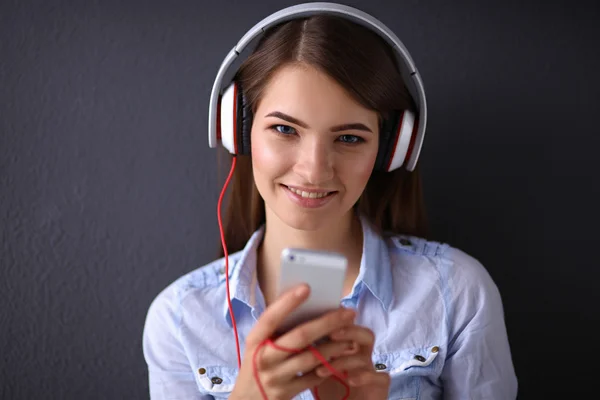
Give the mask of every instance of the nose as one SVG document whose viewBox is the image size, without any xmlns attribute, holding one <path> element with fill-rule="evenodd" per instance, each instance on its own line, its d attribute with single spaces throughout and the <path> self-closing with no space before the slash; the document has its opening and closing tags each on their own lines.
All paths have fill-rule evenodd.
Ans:
<svg viewBox="0 0 600 400">
<path fill-rule="evenodd" d="M 304 179 L 306 183 L 312 184 L 316 186 L 331 181 L 334 176 L 334 167 L 333 162 L 334 156 L 333 152 L 326 143 L 318 138 L 311 138 L 310 140 L 304 139 L 298 149 L 298 153 L 294 169 L 296 173 Z"/>
</svg>

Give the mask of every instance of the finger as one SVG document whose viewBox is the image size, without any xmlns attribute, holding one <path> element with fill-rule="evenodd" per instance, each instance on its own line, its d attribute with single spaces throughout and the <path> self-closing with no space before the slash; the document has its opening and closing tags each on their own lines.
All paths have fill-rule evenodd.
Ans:
<svg viewBox="0 0 600 400">
<path fill-rule="evenodd" d="M 275 368 L 274 375 L 274 380 L 278 383 L 288 382 L 296 377 L 300 373 L 305 374 L 310 372 L 322 364 L 321 359 L 314 354 L 313 350 L 307 349 L 301 353 L 285 360 Z M 358 347 L 349 342 L 330 342 L 321 345 L 314 348 L 323 358 L 329 361 L 335 357 L 339 357 L 345 354 L 351 354 L 356 353 Z"/>
<path fill-rule="evenodd" d="M 328 312 L 320 317 L 304 323 L 291 330 L 280 337 L 275 342 L 276 345 L 284 348 L 293 349 L 303 349 L 314 343 L 318 340 L 328 335 L 332 332 L 348 326 L 352 324 L 356 314 L 352 309 L 341 308 Z"/>
<path fill-rule="evenodd" d="M 365 352 L 372 353 L 375 340 L 375 335 L 370 329 L 363 326 L 355 325 L 350 325 L 352 326 L 342 328 L 342 329 L 334 331 L 330 336 L 331 340 L 336 341 L 348 341 L 350 340 L 355 342 L 365 350 Z"/>
<path fill-rule="evenodd" d="M 277 375 L 275 375 L 276 369 L 262 371 L 259 378 L 264 388 L 269 388 L 269 398 L 275 398 L 280 399 L 291 398 L 290 394 L 297 394 L 306 390 L 306 389 L 310 389 L 322 383 L 325 379 L 318 376 L 313 372 L 300 376 L 294 376 L 294 378 L 282 384 L 278 379 Z"/>
<path fill-rule="evenodd" d="M 334 330 L 350 325 L 356 314 L 353 310 L 341 308 L 326 313 L 322 316 L 310 321 L 304 323 L 289 331 L 277 339 L 270 347 L 277 349 L 277 351 L 266 349 L 265 350 L 261 360 L 261 369 L 267 369 L 274 365 L 278 365 L 284 360 L 291 357 L 294 353 L 298 354 L 302 352 L 319 339 L 326 337 Z"/>
<path fill-rule="evenodd" d="M 364 370 L 373 369 L 371 361 L 366 359 L 363 355 L 353 355 L 341 357 L 330 362 L 330 368 L 324 365 L 317 368 L 315 372 L 318 376 L 323 377 L 327 377 L 333 375 L 335 371 L 341 372 L 342 371 L 350 371 L 358 369 Z"/>
<path fill-rule="evenodd" d="M 290 388 L 290 393 L 299 393 L 307 389 L 311 389 L 321 384 L 326 378 L 318 377 L 314 372 L 310 372 L 294 379 L 288 384 L 286 388 Z"/>
<path fill-rule="evenodd" d="M 389 374 L 385 372 L 380 372 L 373 370 L 364 370 L 356 369 L 352 371 L 348 371 L 348 376 L 347 381 L 349 385 L 354 387 L 365 386 L 384 387 L 389 386 L 391 379 Z"/>
<path fill-rule="evenodd" d="M 310 289 L 307 284 L 301 284 L 286 292 L 276 299 L 264 312 L 257 322 L 255 326 L 248 335 L 246 342 L 249 347 L 253 347 L 258 345 L 273 335 L 288 314 L 303 303 L 309 295 Z"/>
</svg>

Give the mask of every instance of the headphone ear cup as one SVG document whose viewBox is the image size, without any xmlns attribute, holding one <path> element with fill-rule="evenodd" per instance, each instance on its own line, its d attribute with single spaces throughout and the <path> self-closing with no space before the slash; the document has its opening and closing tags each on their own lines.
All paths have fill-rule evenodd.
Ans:
<svg viewBox="0 0 600 400">
<path fill-rule="evenodd" d="M 245 96 L 241 87 L 237 82 L 233 81 L 224 91 L 219 101 L 218 108 L 218 124 L 219 130 L 218 135 L 223 146 L 232 154 L 250 154 L 250 135 L 253 116 L 250 108 L 246 103 Z"/>
<path fill-rule="evenodd" d="M 251 133 L 253 118 L 251 107 L 247 102 L 245 94 L 240 86 L 238 93 L 239 104 L 238 131 L 238 154 L 246 155 L 250 155 L 251 151 Z"/>
<path fill-rule="evenodd" d="M 379 147 L 374 169 L 377 171 L 386 171 L 386 167 L 392 150 L 392 143 L 391 142 L 395 132 L 399 115 L 398 113 L 394 112 L 390 117 L 383 120 L 379 132 Z"/>
<path fill-rule="evenodd" d="M 232 82 L 224 91 L 219 100 L 218 109 L 218 121 L 217 125 L 219 128 L 217 135 L 222 145 L 232 154 L 238 154 L 238 148 L 236 136 L 238 117 L 237 119 L 239 103 L 237 98 L 239 89 L 236 83 Z"/>
<path fill-rule="evenodd" d="M 413 112 L 409 110 L 404 110 L 396 114 L 388 121 L 384 122 L 381 132 L 380 150 L 377 157 L 376 164 L 376 170 L 388 172 L 396 169 L 404 165 L 405 160 L 409 159 L 416 135 L 418 124 L 418 120 Z"/>
</svg>

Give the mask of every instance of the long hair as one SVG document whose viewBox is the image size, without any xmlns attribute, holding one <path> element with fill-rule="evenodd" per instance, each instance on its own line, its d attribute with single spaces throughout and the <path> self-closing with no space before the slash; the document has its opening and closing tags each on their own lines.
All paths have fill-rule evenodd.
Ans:
<svg viewBox="0 0 600 400">
<path fill-rule="evenodd" d="M 266 32 L 252 53 L 242 64 L 234 78 L 241 85 L 251 109 L 255 112 L 270 79 L 277 70 L 286 65 L 302 63 L 310 65 L 324 72 L 339 84 L 364 107 L 376 111 L 381 119 L 387 117 L 392 110 L 414 110 L 415 106 L 403 82 L 393 51 L 383 39 L 366 28 L 336 16 L 315 15 L 307 18 L 293 20 L 277 25 Z M 423 237 L 427 236 L 427 226 L 420 174 L 418 166 L 411 173 L 402 168 L 389 172 L 374 171 L 356 205 L 357 211 L 365 216 L 380 233 L 408 234 Z M 229 254 L 241 250 L 254 232 L 265 222 L 265 204 L 254 183 L 250 156 L 238 156 L 236 168 L 230 184 L 230 191 L 226 199 L 224 221 L 224 232 Z M 220 257 L 224 255 L 220 248 Z"/>
</svg>

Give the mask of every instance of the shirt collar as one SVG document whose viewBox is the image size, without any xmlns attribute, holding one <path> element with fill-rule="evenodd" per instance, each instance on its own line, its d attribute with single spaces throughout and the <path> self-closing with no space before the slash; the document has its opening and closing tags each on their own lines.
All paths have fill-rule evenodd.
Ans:
<svg viewBox="0 0 600 400">
<path fill-rule="evenodd" d="M 369 220 L 364 215 L 360 216 L 363 234 L 363 249 L 359 273 L 352 290 L 348 297 L 356 302 L 360 296 L 363 284 L 381 303 L 385 311 L 387 311 L 392 300 L 393 294 L 393 289 L 391 268 L 391 264 L 387 245 L 383 237 L 375 231 Z"/>
<path fill-rule="evenodd" d="M 365 216 L 360 217 L 363 234 L 363 249 L 359 272 L 351 292 L 345 299 L 349 299 L 351 303 L 356 304 L 364 288 L 370 291 L 381 303 L 383 308 L 387 311 L 393 298 L 393 290 L 390 258 L 386 242 L 375 230 Z M 251 237 L 235 262 L 235 258 L 230 256 L 230 262 L 234 264 L 229 266 L 230 270 L 230 291 L 232 306 L 237 318 L 239 307 L 245 307 L 256 309 L 256 315 L 261 314 L 264 307 L 264 300 L 256 279 L 257 250 L 263 238 L 264 232 L 264 224 Z M 227 301 L 225 301 L 223 312 L 226 320 L 231 326 L 231 320 Z"/>
<path fill-rule="evenodd" d="M 262 240 L 264 232 L 264 225 L 254 232 L 232 267 L 230 258 L 230 276 L 229 278 L 232 307 L 237 318 L 239 312 L 235 311 L 241 307 L 247 307 L 252 308 L 257 307 L 261 310 L 264 309 L 264 300 L 260 291 L 257 292 L 256 268 L 257 262 L 257 250 Z M 230 326 L 232 325 L 229 309 L 227 301 L 225 301 L 223 310 L 225 319 Z"/>
</svg>

